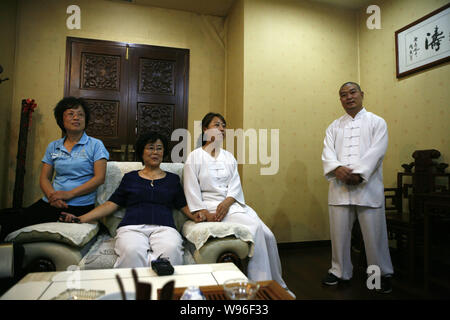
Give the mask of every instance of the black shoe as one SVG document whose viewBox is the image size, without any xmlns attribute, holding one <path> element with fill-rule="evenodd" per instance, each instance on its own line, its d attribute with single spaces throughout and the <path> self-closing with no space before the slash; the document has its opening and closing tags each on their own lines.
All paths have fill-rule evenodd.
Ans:
<svg viewBox="0 0 450 320">
<path fill-rule="evenodd" d="M 322 281 L 323 284 L 331 286 L 334 285 L 339 284 L 337 283 L 341 280 L 333 274 L 332 273 L 328 273 L 327 275 Z"/>
<path fill-rule="evenodd" d="M 392 290 L 391 277 L 381 277 L 381 288 L 376 290 L 378 291 L 376 292 L 387 294 L 392 292 Z"/>
</svg>

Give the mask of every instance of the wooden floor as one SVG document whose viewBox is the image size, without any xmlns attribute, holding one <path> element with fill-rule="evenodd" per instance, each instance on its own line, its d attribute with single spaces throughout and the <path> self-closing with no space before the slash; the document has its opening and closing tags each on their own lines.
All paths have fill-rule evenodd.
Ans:
<svg viewBox="0 0 450 320">
<path fill-rule="evenodd" d="M 282 265 L 283 277 L 290 290 L 294 292 L 298 300 L 398 300 L 423 299 L 427 300 L 432 299 L 450 299 L 450 292 L 442 290 L 438 288 L 432 288 L 430 294 L 426 294 L 423 288 L 423 282 L 420 278 L 413 281 L 409 281 L 403 277 L 395 275 L 392 281 L 393 291 L 389 294 L 383 294 L 367 289 L 366 284 L 365 265 L 358 266 L 358 255 L 352 252 L 352 260 L 354 267 L 354 274 L 352 279 L 346 284 L 341 284 L 334 286 L 325 286 L 321 282 L 330 267 L 331 261 L 331 249 L 330 245 L 321 245 L 309 246 L 286 247 L 280 246 L 279 252 Z"/>
</svg>

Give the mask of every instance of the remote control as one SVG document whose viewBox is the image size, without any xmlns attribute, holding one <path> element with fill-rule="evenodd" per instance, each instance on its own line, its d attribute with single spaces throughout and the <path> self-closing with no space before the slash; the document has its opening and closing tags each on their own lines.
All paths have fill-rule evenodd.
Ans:
<svg viewBox="0 0 450 320">
<path fill-rule="evenodd" d="M 152 261 L 151 264 L 152 268 L 159 276 L 166 275 L 170 275 L 174 273 L 174 269 L 169 260 L 165 258 L 161 258 L 161 254 L 157 259 Z"/>
</svg>

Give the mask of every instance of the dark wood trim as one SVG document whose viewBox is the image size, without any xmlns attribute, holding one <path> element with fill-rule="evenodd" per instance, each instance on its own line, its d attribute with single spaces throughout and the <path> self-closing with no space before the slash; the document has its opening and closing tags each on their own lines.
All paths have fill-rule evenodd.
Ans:
<svg viewBox="0 0 450 320">
<path fill-rule="evenodd" d="M 331 240 L 318 240 L 316 241 L 292 242 L 280 243 L 277 244 L 279 249 L 294 249 L 310 247 L 331 247 Z"/>
</svg>

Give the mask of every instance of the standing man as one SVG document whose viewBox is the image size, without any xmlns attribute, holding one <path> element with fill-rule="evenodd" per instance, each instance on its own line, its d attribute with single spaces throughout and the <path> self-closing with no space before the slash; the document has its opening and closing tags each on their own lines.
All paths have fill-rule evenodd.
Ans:
<svg viewBox="0 0 450 320">
<path fill-rule="evenodd" d="M 330 181 L 328 199 L 330 223 L 330 232 L 332 247 L 332 263 L 327 275 L 322 282 L 327 285 L 334 285 L 343 280 L 350 280 L 352 276 L 351 249 L 351 232 L 355 219 L 358 218 L 363 236 L 368 266 L 375 265 L 379 267 L 381 272 L 381 287 L 378 291 L 389 294 L 392 290 L 390 279 L 393 273 L 393 269 L 388 246 L 387 232 L 384 203 L 384 191 L 382 169 L 382 163 L 388 144 L 387 124 L 382 118 L 366 110 L 362 105 L 364 94 L 358 84 L 353 82 L 347 82 L 340 87 L 339 94 L 341 103 L 347 114 L 334 121 L 327 129 L 322 156 L 325 177 Z"/>
</svg>

